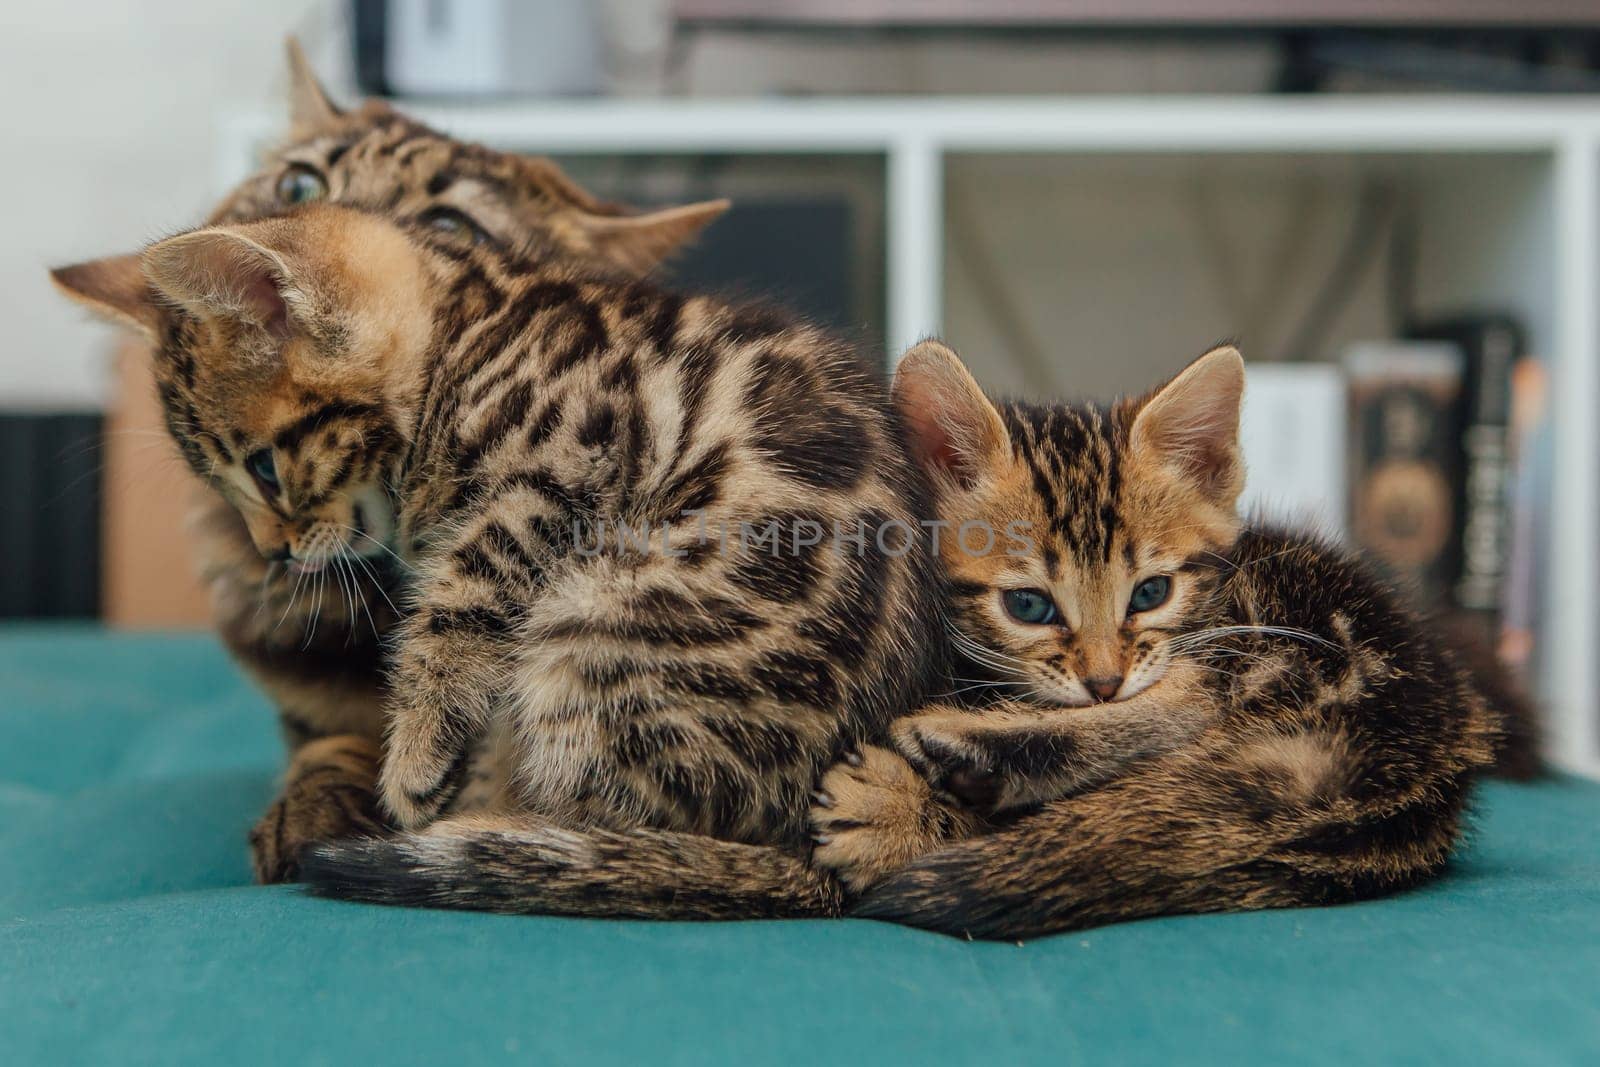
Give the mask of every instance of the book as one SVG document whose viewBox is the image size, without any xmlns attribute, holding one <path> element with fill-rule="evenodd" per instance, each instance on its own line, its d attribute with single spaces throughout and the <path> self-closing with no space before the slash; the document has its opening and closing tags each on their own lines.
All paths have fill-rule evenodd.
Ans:
<svg viewBox="0 0 1600 1067">
<path fill-rule="evenodd" d="M 1510 512 L 1506 575 L 1502 593 L 1498 649 L 1499 657 L 1525 685 L 1530 684 L 1537 670 L 1535 632 L 1543 600 L 1544 583 L 1542 546 L 1547 540 L 1551 447 L 1548 418 L 1548 372 L 1540 360 L 1526 356 L 1518 360 L 1512 372 L 1512 400 L 1509 438 L 1512 476 L 1508 495 Z"/>
<path fill-rule="evenodd" d="M 1458 456 L 1459 476 L 1455 490 L 1459 553 L 1447 592 L 1450 606 L 1476 620 L 1480 635 L 1489 640 L 1496 636 L 1510 555 L 1512 463 L 1512 370 L 1524 351 L 1523 331 L 1515 319 L 1498 313 L 1458 317 L 1419 324 L 1408 332 L 1416 339 L 1454 344 L 1461 352 L 1463 372 L 1460 405 Z"/>
<path fill-rule="evenodd" d="M 1457 486 L 1461 470 L 1459 441 L 1464 357 L 1458 345 L 1448 341 L 1365 342 L 1347 348 L 1342 360 L 1347 376 L 1350 420 L 1349 459 L 1351 533 L 1357 543 L 1397 582 L 1410 588 L 1426 605 L 1447 595 L 1459 571 L 1460 547 Z"/>
<path fill-rule="evenodd" d="M 1347 531 L 1348 498 L 1346 469 L 1348 425 L 1345 378 L 1339 367 L 1324 363 L 1259 363 L 1250 365 L 1240 424 L 1240 438 L 1248 478 L 1239 502 L 1240 511 L 1253 519 L 1286 522 L 1342 537 Z"/>
</svg>

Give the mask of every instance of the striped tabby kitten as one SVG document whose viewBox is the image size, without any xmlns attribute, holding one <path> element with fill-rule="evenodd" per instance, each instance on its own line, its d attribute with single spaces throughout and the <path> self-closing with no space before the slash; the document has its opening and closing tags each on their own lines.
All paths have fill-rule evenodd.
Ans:
<svg viewBox="0 0 1600 1067">
<path fill-rule="evenodd" d="M 150 287 L 87 288 L 98 274 L 68 278 L 157 341 L 156 372 L 174 431 L 192 468 L 212 479 L 265 547 L 290 537 L 296 559 L 322 560 L 375 543 L 402 556 L 411 578 L 394 639 L 381 784 L 384 803 L 410 835 L 319 848 L 304 873 L 318 889 L 377 901 L 587 914 L 710 916 L 829 913 L 838 907 L 836 883 L 806 866 L 808 797 L 822 769 L 850 746 L 878 739 L 938 672 L 931 558 L 915 532 L 922 480 L 899 444 L 886 389 L 841 346 L 813 328 L 703 298 L 685 298 L 548 249 L 529 257 L 496 241 L 467 242 L 420 221 L 314 203 L 280 219 L 194 231 L 153 245 L 141 260 Z"/>
<path fill-rule="evenodd" d="M 383 824 L 374 801 L 384 690 L 381 680 L 382 646 L 396 622 L 403 570 L 361 521 L 382 510 L 368 507 L 335 517 L 347 536 L 312 542 L 295 526 L 265 519 L 249 524 L 226 495 L 207 488 L 198 494 L 196 523 L 203 576 L 210 590 L 218 631 L 235 657 L 274 700 L 293 757 L 282 793 L 250 835 L 256 875 L 266 883 L 295 877 L 297 853 L 306 842 L 371 831 Z M 423 225 L 463 245 L 487 243 L 523 254 L 550 246 L 641 274 L 690 238 L 728 206 L 721 201 L 633 216 L 595 200 L 545 160 L 498 153 L 443 137 L 375 100 L 345 112 L 329 101 L 291 41 L 291 139 L 224 199 L 210 217 L 213 225 L 276 215 L 315 199 L 355 204 Z M 351 434 L 365 432 L 367 413 L 344 407 L 345 385 L 332 374 L 295 398 L 296 419 L 284 423 L 274 444 L 281 451 L 319 448 L 320 433 L 342 422 Z M 59 276 L 68 290 L 123 283 L 143 289 L 135 256 Z M 195 423 L 179 396 L 163 394 L 164 404 L 181 439 Z M 258 452 L 256 478 L 274 478 L 265 452 Z M 380 494 L 383 487 L 370 476 L 362 492 Z M 354 467 L 341 476 L 371 475 Z"/>
<path fill-rule="evenodd" d="M 1244 479 L 1237 437 L 1245 368 L 1232 347 L 1211 351 L 1150 396 L 1105 407 L 991 404 L 950 349 L 929 341 L 906 356 L 894 384 L 918 457 L 934 477 L 938 515 L 956 527 L 1028 530 L 986 552 L 978 535 L 944 539 L 939 553 L 952 585 L 952 635 L 966 662 L 956 686 L 968 699 L 926 708 L 893 724 L 896 752 L 869 748 L 828 772 L 813 812 L 818 861 L 862 894 L 855 912 L 973 936 L 1009 938 L 1159 914 L 1331 903 L 1393 892 L 1439 873 L 1459 836 L 1470 779 L 1491 760 L 1498 723 L 1429 634 L 1362 565 L 1311 536 L 1242 525 L 1234 507 Z"/>
</svg>

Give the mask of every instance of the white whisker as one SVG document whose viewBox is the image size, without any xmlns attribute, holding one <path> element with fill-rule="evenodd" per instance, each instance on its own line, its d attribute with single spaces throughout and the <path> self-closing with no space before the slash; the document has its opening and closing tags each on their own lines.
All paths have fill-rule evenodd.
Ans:
<svg viewBox="0 0 1600 1067">
<path fill-rule="evenodd" d="M 380 637 L 373 615 L 360 586 L 360 580 L 352 561 L 360 558 L 342 554 L 338 558 L 340 566 L 346 568 L 349 577 L 353 603 L 352 608 L 352 635 L 357 625 L 360 611 L 365 611 L 372 632 L 375 639 Z"/>
<path fill-rule="evenodd" d="M 377 572 L 367 560 L 359 555 L 351 554 L 345 558 L 360 566 L 373 587 L 385 601 L 394 615 L 398 618 L 401 613 L 387 593 Z M 369 607 L 368 611 L 369 621 L 373 620 Z M 374 621 L 373 626 L 375 635 L 378 635 Z"/>
<path fill-rule="evenodd" d="M 258 605 L 255 613 L 252 617 L 252 624 L 258 619 L 266 606 L 268 595 L 268 588 L 277 565 L 277 561 L 268 561 L 264 570 L 258 593 Z"/>
<path fill-rule="evenodd" d="M 301 587 L 305 580 L 305 572 L 301 571 L 296 574 L 296 578 L 292 588 L 283 614 L 273 628 L 273 634 L 284 624 L 293 608 L 298 597 Z"/>
<path fill-rule="evenodd" d="M 341 556 L 337 554 L 327 558 L 326 568 L 333 571 L 334 578 L 338 583 L 347 624 L 346 629 L 346 648 L 354 640 L 355 632 L 359 619 L 355 612 L 352 595 L 342 563 Z"/>
<path fill-rule="evenodd" d="M 1339 648 L 1337 644 L 1309 631 L 1297 628 L 1263 625 L 1241 625 L 1213 627 L 1180 635 L 1169 642 L 1169 648 L 1181 649 L 1197 643 L 1203 643 L 1217 638 L 1238 634 L 1258 634 L 1283 637 L 1329 648 Z"/>
<path fill-rule="evenodd" d="M 350 525 L 339 523 L 329 523 L 332 525 L 347 532 L 355 537 L 376 547 L 388 555 L 408 574 L 413 573 L 414 568 L 391 548 L 369 534 Z"/>
<path fill-rule="evenodd" d="M 952 621 L 945 619 L 945 627 L 954 647 L 978 663 L 1003 674 L 1016 675 L 1026 675 L 1029 666 L 1025 661 L 982 645 L 959 629 Z"/>
<path fill-rule="evenodd" d="M 313 573 L 312 584 L 314 591 L 312 595 L 314 602 L 312 615 L 305 633 L 302 650 L 308 648 L 314 638 L 317 624 L 320 618 L 322 607 L 322 599 L 324 580 L 324 569 L 319 569 Z"/>
<path fill-rule="evenodd" d="M 970 692 L 987 689 L 1014 689 L 1017 683 L 1009 681 L 979 681 L 961 678 L 955 678 L 951 681 L 970 683 L 937 695 L 933 699 L 939 700 L 953 698 Z"/>
</svg>

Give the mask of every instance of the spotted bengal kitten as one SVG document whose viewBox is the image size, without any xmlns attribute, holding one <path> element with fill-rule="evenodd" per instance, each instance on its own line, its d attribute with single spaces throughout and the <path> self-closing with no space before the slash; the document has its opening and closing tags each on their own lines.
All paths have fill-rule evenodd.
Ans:
<svg viewBox="0 0 1600 1067">
<path fill-rule="evenodd" d="M 934 477 L 937 515 L 966 536 L 945 536 L 938 552 L 951 581 L 951 631 L 964 661 L 955 702 L 928 707 L 893 724 L 896 752 L 870 747 L 827 773 L 813 811 L 818 861 L 861 894 L 854 912 L 979 937 L 1017 937 L 1158 914 L 1321 904 L 1369 897 L 1413 885 L 1439 873 L 1459 836 L 1470 779 L 1492 759 L 1498 720 L 1431 636 L 1362 564 L 1311 536 L 1242 524 L 1234 507 L 1244 479 L 1237 438 L 1245 368 L 1232 347 L 1213 350 L 1149 396 L 1104 407 L 990 403 L 951 350 L 929 341 L 907 355 L 894 387 L 920 461 Z M 987 544 L 976 530 L 1006 530 L 1021 519 L 1029 536 Z"/>
<path fill-rule="evenodd" d="M 294 559 L 325 560 L 370 543 L 396 555 L 409 576 L 394 632 L 381 786 L 384 805 L 411 834 L 320 847 L 302 872 L 320 890 L 377 901 L 587 914 L 706 917 L 833 913 L 838 883 L 806 866 L 808 797 L 824 767 L 849 747 L 879 739 L 941 670 L 931 560 L 918 531 L 923 480 L 900 445 L 886 386 L 832 338 L 777 315 L 671 293 L 548 247 L 526 254 L 495 241 L 465 242 L 425 221 L 314 203 L 278 219 L 203 229 L 159 242 L 142 254 L 142 281 L 118 276 L 115 264 L 62 272 L 61 282 L 152 337 L 162 398 L 187 461 L 229 500 L 264 547 L 290 536 Z"/>
<path fill-rule="evenodd" d="M 197 495 L 195 522 L 202 575 L 210 591 L 217 628 L 231 652 L 276 703 L 292 758 L 282 793 L 250 834 L 256 876 L 265 883 L 295 878 L 297 853 L 308 842 L 375 830 L 384 824 L 374 798 L 384 695 L 381 673 L 383 644 L 395 626 L 405 570 L 365 524 L 384 509 L 359 502 L 361 494 L 382 495 L 383 487 L 369 476 L 347 512 L 330 515 L 341 537 L 258 512 L 249 522 L 226 496 L 206 486 Z M 356 204 L 434 229 L 464 245 L 483 243 L 525 254 L 550 246 L 642 274 L 728 207 L 724 200 L 638 215 L 593 199 L 547 160 L 499 153 L 444 137 L 374 100 L 346 112 L 330 102 L 292 40 L 290 44 L 291 138 L 218 205 L 209 222 L 221 224 L 273 216 L 314 200 Z M 281 451 L 317 445 L 319 431 L 340 421 L 359 431 L 366 414 L 342 409 L 337 375 L 324 375 L 298 401 L 299 420 L 281 427 L 273 444 Z M 164 394 L 163 402 L 181 438 L 197 423 L 178 396 Z M 273 479 L 267 451 L 257 451 L 256 481 Z M 121 264 L 127 285 L 144 288 L 130 256 Z M 93 287 L 78 267 L 66 287 Z M 357 462 L 344 476 L 371 475 Z M 193 463 L 200 445 L 186 437 Z M 102 285 L 117 279 L 101 268 Z"/>
</svg>

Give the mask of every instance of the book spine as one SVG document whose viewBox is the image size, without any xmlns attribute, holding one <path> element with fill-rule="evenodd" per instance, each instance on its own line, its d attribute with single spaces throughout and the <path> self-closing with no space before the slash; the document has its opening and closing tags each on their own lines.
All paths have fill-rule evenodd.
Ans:
<svg viewBox="0 0 1600 1067">
<path fill-rule="evenodd" d="M 1540 549 L 1547 535 L 1551 441 L 1547 419 L 1548 375 L 1543 363 L 1524 354 L 1513 367 L 1509 435 L 1511 477 L 1508 492 L 1509 511 L 1506 573 L 1501 600 L 1498 643 L 1499 658 L 1527 685 L 1536 672 L 1535 632 L 1544 591 L 1543 554 Z"/>
<path fill-rule="evenodd" d="M 1506 323 L 1488 323 L 1479 331 L 1476 345 L 1469 346 L 1467 396 L 1470 404 L 1461 440 L 1463 474 L 1461 571 L 1453 586 L 1453 596 L 1458 608 L 1482 617 L 1487 631 L 1496 627 L 1509 555 L 1511 463 L 1510 432 L 1512 368 L 1521 351 L 1518 332 Z"/>
</svg>

